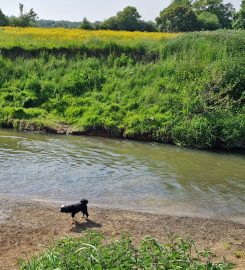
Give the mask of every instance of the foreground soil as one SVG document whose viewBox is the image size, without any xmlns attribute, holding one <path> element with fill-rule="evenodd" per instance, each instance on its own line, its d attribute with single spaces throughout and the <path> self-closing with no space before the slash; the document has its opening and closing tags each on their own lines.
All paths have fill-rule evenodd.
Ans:
<svg viewBox="0 0 245 270">
<path fill-rule="evenodd" d="M 32 255 L 35 255 L 54 245 L 55 240 L 59 239 L 65 236 L 71 236 L 78 237 L 84 232 L 89 229 L 101 230 L 106 236 L 119 235 L 123 232 L 127 232 L 131 234 L 136 244 L 146 235 L 150 235 L 162 241 L 168 241 L 170 235 L 173 234 L 185 238 L 190 237 L 195 240 L 199 248 L 207 247 L 217 254 L 217 260 L 222 260 L 223 256 L 236 264 L 235 269 L 245 270 L 245 225 L 223 220 L 168 216 L 112 209 L 108 209 L 95 207 L 89 207 L 90 219 L 86 221 L 78 214 L 76 223 L 72 225 L 70 216 L 59 212 L 59 205 L 53 203 L 41 202 L 30 200 L 19 200 L 12 198 L 0 196 L 0 269 L 18 269 L 17 264 L 19 258 L 30 259 Z"/>
</svg>

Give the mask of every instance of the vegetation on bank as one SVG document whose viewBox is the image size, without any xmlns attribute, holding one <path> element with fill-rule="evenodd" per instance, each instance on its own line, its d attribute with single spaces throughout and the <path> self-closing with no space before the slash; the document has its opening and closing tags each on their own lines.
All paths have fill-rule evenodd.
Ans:
<svg viewBox="0 0 245 270">
<path fill-rule="evenodd" d="M 224 260 L 223 262 L 213 262 L 214 254 L 207 250 L 201 251 L 197 250 L 195 244 L 192 240 L 185 240 L 173 237 L 169 244 L 161 244 L 155 239 L 148 236 L 143 239 L 138 248 L 133 244 L 131 238 L 127 236 L 121 236 L 120 240 L 112 239 L 104 239 L 103 235 L 97 232 L 92 231 L 77 239 L 67 238 L 58 242 L 56 246 L 52 249 L 47 251 L 42 255 L 34 258 L 30 261 L 20 263 L 20 269 L 24 270 L 35 269 L 98 269 L 122 269 L 126 270 L 137 269 L 159 269 L 200 270 L 225 270 L 232 269 L 234 265 Z"/>
<path fill-rule="evenodd" d="M 54 132 L 60 127 L 69 126 L 68 132 L 76 134 L 93 134 L 132 139 L 156 141 L 196 148 L 245 148 L 245 33 L 241 31 L 200 32 L 177 35 L 168 38 L 163 34 L 155 34 L 99 31 L 95 32 L 81 31 L 81 38 L 74 37 L 80 34 L 79 30 L 65 30 L 13 29 L 0 29 L 0 47 L 2 55 L 0 59 L 0 124 L 4 127 L 8 126 L 30 130 L 46 130 Z"/>
</svg>

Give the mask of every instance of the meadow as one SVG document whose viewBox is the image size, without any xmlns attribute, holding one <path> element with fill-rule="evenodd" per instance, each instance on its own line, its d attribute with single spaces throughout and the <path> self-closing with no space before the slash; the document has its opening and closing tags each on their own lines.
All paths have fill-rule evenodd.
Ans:
<svg viewBox="0 0 245 270">
<path fill-rule="evenodd" d="M 149 33 L 52 29 L 21 28 L 0 28 L 0 126 L 29 130 L 51 130 L 55 132 L 62 126 L 67 126 L 72 134 L 89 134 L 175 144 L 186 147 L 206 149 L 220 148 L 231 149 L 245 149 L 245 32 L 223 30 L 212 32 L 199 32 L 183 34 Z"/>
</svg>

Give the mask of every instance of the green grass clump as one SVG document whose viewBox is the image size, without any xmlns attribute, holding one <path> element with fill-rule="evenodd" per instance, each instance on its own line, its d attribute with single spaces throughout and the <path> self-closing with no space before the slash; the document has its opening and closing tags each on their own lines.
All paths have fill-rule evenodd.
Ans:
<svg viewBox="0 0 245 270">
<path fill-rule="evenodd" d="M 51 128 L 61 124 L 69 125 L 75 130 L 85 134 L 100 134 L 131 139 L 155 141 L 202 149 L 224 148 L 228 149 L 245 148 L 245 33 L 241 31 L 218 31 L 183 34 L 167 40 L 155 40 L 146 44 L 134 43 L 130 50 L 119 50 L 116 46 L 113 50 L 103 51 L 106 41 L 94 42 L 92 47 L 94 52 L 103 48 L 100 54 L 86 54 L 76 53 L 68 48 L 59 56 L 48 49 L 34 55 L 14 54 L 14 58 L 4 54 L 0 59 L 0 125 L 8 126 L 15 121 L 37 122 L 43 124 L 48 123 Z M 125 40 L 122 46 L 132 45 L 130 40 Z M 15 127 L 29 126 L 21 124 Z M 149 53 L 154 51 L 154 58 Z"/>
<path fill-rule="evenodd" d="M 91 270 L 108 269 L 125 269 L 123 270 L 139 269 L 192 270 L 226 270 L 231 269 L 235 266 L 224 259 L 223 262 L 213 262 L 214 254 L 207 250 L 201 251 L 196 250 L 195 243 L 191 240 L 185 240 L 178 238 L 172 238 L 169 244 L 162 244 L 155 239 L 148 236 L 143 239 L 138 247 L 133 244 L 131 238 L 127 236 L 121 236 L 120 240 L 110 239 L 104 239 L 102 234 L 93 231 L 88 233 L 77 239 L 67 238 L 58 242 L 55 247 L 47 251 L 43 254 L 28 261 L 20 263 L 20 270 L 29 270 L 33 269 L 37 270 L 52 269 L 68 270 L 83 269 Z"/>
</svg>

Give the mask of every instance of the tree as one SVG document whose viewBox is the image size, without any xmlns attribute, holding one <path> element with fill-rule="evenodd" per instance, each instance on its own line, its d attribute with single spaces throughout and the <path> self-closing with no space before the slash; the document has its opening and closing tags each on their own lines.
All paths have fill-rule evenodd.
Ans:
<svg viewBox="0 0 245 270">
<path fill-rule="evenodd" d="M 198 29 L 198 23 L 197 16 L 193 10 L 192 9 L 190 5 L 176 3 L 172 3 L 172 4 L 160 12 L 160 16 L 156 18 L 157 25 L 160 31 L 173 32 L 181 32 L 194 31 Z"/>
<path fill-rule="evenodd" d="M 156 25 L 154 22 L 150 21 L 146 22 L 142 20 L 140 20 L 141 16 L 140 15 L 135 7 L 128 6 L 121 11 L 118 12 L 116 16 L 111 17 L 108 19 L 102 22 L 95 22 L 93 25 L 94 29 L 105 29 L 116 30 L 135 31 L 141 31 L 154 32 L 157 30 Z"/>
<path fill-rule="evenodd" d="M 118 20 L 116 16 L 112 16 L 114 17 L 111 17 L 103 22 L 99 25 L 98 24 L 99 28 L 106 30 L 120 30 L 119 27 Z"/>
<path fill-rule="evenodd" d="M 7 26 L 9 23 L 8 19 L 4 14 L 0 8 L 0 26 Z"/>
<path fill-rule="evenodd" d="M 146 21 L 148 22 L 141 20 L 139 22 L 139 29 L 137 29 L 137 30 L 145 32 L 156 32 L 157 30 L 157 26 L 155 22 L 151 21 Z"/>
<path fill-rule="evenodd" d="M 201 30 L 215 30 L 220 28 L 219 18 L 218 18 L 216 14 L 213 14 L 209 12 L 204 11 L 198 15 L 198 20 L 200 27 Z"/>
<path fill-rule="evenodd" d="M 124 8 L 123 11 L 121 11 L 117 13 L 117 17 L 118 25 L 120 30 L 134 31 L 139 29 L 140 22 L 139 20 L 141 17 L 135 7 L 127 6 L 129 7 Z"/>
<path fill-rule="evenodd" d="M 24 27 L 33 26 L 36 22 L 38 18 L 37 14 L 34 11 L 32 7 L 29 11 L 30 12 L 24 13 L 24 5 L 20 3 L 19 6 L 20 13 L 19 17 L 11 17 L 11 23 L 13 26 Z"/>
<path fill-rule="evenodd" d="M 133 31 L 140 30 L 141 26 L 140 16 L 136 8 L 134 7 L 129 6 L 118 12 L 116 16 L 111 17 L 100 24 L 100 28 L 102 29 L 119 30 Z"/>
<path fill-rule="evenodd" d="M 86 17 L 85 17 L 82 22 L 80 26 L 80 28 L 84 29 L 85 30 L 93 30 L 94 29 L 93 24 L 89 21 L 88 21 Z"/>
<path fill-rule="evenodd" d="M 235 14 L 233 24 L 233 28 L 236 29 L 245 29 L 245 0 L 243 0 L 241 4 L 241 7 L 238 13 Z"/>
<path fill-rule="evenodd" d="M 38 20 L 36 24 L 38 26 L 36 27 L 49 28 L 57 28 L 55 27 L 64 28 L 79 28 L 81 26 L 81 22 L 77 22 L 65 21 L 64 20 L 60 21 L 49 20 L 45 20 L 41 19 L 43 20 Z"/>
<path fill-rule="evenodd" d="M 230 3 L 225 4 L 224 5 L 223 0 L 198 0 L 194 1 L 192 6 L 199 16 L 202 12 L 208 12 L 214 14 L 218 17 L 221 28 L 231 28 L 232 26 L 232 22 L 235 10 L 232 4 Z"/>
<path fill-rule="evenodd" d="M 181 5 L 190 6 L 191 8 L 191 1 L 193 0 L 173 0 L 170 5 Z"/>
</svg>

